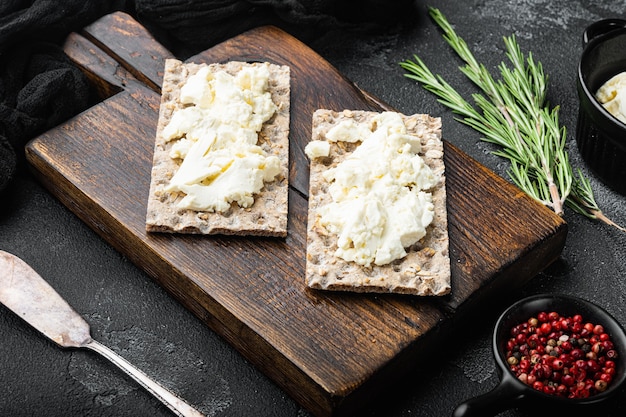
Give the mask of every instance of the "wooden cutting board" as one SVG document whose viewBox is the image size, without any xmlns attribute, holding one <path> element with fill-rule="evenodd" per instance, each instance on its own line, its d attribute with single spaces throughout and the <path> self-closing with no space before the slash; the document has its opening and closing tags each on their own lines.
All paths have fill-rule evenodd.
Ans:
<svg viewBox="0 0 626 417">
<path fill-rule="evenodd" d="M 69 121 L 34 139 L 26 148 L 27 157 L 40 181 L 61 201 L 107 241 L 146 272 L 307 409 L 317 416 L 346 415 L 369 403 L 389 383 L 421 361 L 444 341 L 460 317 L 481 303 L 514 291 L 560 256 L 568 229 L 562 219 L 446 141 L 445 148 L 452 283 L 452 294 L 439 298 L 322 292 L 306 289 L 304 281 L 308 180 L 308 161 L 303 151 L 311 132 L 311 115 L 316 108 L 382 110 L 390 107 L 360 90 L 307 46 L 275 27 L 263 27 L 244 33 L 189 59 L 194 62 L 261 61 L 290 65 L 292 74 L 290 153 L 289 237 L 283 239 L 147 234 L 144 225 L 164 59 L 172 56 L 128 15 L 118 13 L 106 16 L 68 39 L 64 50 L 89 75 L 102 100 Z"/>
</svg>

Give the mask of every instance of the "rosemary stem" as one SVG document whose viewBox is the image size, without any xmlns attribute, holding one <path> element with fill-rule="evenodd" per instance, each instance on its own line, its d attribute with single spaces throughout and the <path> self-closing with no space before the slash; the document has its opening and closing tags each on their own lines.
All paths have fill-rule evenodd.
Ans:
<svg viewBox="0 0 626 417">
<path fill-rule="evenodd" d="M 478 62 L 466 43 L 455 31 L 442 13 L 437 8 L 430 8 L 428 13 L 443 32 L 443 37 L 464 63 L 459 70 L 480 89 L 482 94 L 472 94 L 476 108 L 467 101 L 439 75 L 435 76 L 418 56 L 400 63 L 407 72 L 406 76 L 422 84 L 424 88 L 437 96 L 438 101 L 460 116 L 457 120 L 473 128 L 483 135 L 483 140 L 501 147 L 494 154 L 507 158 L 511 163 L 509 175 L 514 183 L 533 198 L 563 216 L 565 204 L 578 213 L 591 218 L 596 218 L 623 230 L 604 216 L 597 205 L 589 180 L 578 169 L 578 178 L 574 175 L 566 150 L 566 129 L 559 124 L 558 112 L 559 106 L 549 109 L 545 102 L 547 87 L 547 78 L 540 62 L 535 62 L 530 52 L 525 58 L 514 36 L 504 37 L 506 54 L 512 65 L 512 70 L 502 62 L 499 67 L 501 79 L 495 80 L 484 65 Z"/>
</svg>

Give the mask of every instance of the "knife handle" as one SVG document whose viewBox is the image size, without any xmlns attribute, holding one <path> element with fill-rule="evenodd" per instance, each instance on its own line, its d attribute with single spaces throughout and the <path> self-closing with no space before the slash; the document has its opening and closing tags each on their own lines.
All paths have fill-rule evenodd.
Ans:
<svg viewBox="0 0 626 417">
<path fill-rule="evenodd" d="M 204 415 L 146 375 L 112 350 L 93 339 L 82 346 L 88 348 L 102 355 L 116 365 L 158 399 L 177 415 L 181 417 L 205 417 Z"/>
</svg>

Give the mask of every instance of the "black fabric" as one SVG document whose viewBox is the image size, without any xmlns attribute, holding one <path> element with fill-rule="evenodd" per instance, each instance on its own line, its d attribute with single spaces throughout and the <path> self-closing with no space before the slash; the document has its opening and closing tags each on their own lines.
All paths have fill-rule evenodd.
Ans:
<svg viewBox="0 0 626 417">
<path fill-rule="evenodd" d="M 148 29 L 158 40 L 178 57 L 185 58 L 252 27 L 267 24 L 274 24 L 301 36 L 340 26 L 350 26 L 361 29 L 384 27 L 412 15 L 414 1 L 406 0 L 390 1 L 382 0 L 205 0 L 2 0 L 0 4 L 0 195 L 12 179 L 25 166 L 23 147 L 29 139 L 87 108 L 93 93 L 84 74 L 69 61 L 62 51 L 62 43 L 66 36 L 105 15 L 117 11 L 124 11 L 132 15 Z"/>
</svg>

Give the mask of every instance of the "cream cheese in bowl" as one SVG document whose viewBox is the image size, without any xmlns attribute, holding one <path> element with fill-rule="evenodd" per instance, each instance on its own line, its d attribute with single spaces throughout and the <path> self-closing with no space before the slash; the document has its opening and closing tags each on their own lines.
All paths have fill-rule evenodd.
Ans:
<svg viewBox="0 0 626 417">
<path fill-rule="evenodd" d="M 579 99 L 579 109 L 576 132 L 576 141 L 582 158 L 600 179 L 616 192 L 626 195 L 626 122 L 621 117 L 626 114 L 626 82 L 622 81 L 626 76 L 621 74 L 626 72 L 626 19 L 605 19 L 593 23 L 587 27 L 583 34 L 583 50 L 578 68 L 577 88 Z"/>
<path fill-rule="evenodd" d="M 610 114 L 622 122 L 626 124 L 626 70 L 612 77 L 601 86 L 596 93 L 596 98 Z"/>
</svg>

